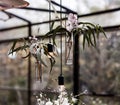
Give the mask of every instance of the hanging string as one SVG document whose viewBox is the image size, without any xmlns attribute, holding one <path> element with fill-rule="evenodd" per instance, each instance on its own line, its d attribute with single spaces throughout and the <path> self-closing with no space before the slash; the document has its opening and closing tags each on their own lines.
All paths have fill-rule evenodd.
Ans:
<svg viewBox="0 0 120 105">
<path fill-rule="evenodd" d="M 49 29 L 51 32 L 51 1 L 49 1 L 49 22 L 50 20 L 49 25 Z M 49 38 L 49 42 L 51 43 L 51 38 Z"/>
<path fill-rule="evenodd" d="M 60 37 L 60 42 L 61 54 L 60 59 L 61 63 L 60 68 L 60 75 L 64 74 L 62 72 L 62 31 Z M 60 12 L 61 10 L 60 15 L 60 24 L 62 27 L 62 0 L 60 0 Z"/>
</svg>

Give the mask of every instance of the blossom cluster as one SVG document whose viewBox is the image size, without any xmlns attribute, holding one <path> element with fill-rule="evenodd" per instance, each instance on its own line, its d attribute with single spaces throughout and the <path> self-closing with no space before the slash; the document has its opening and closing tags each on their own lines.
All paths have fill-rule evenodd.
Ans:
<svg viewBox="0 0 120 105">
<path fill-rule="evenodd" d="M 33 37 L 29 37 L 31 44 L 29 49 L 31 54 L 36 54 L 40 52 L 40 45 L 37 38 L 34 36 Z"/>
<path fill-rule="evenodd" d="M 64 92 L 60 92 L 59 97 L 58 95 L 57 99 L 55 99 L 51 100 L 46 97 L 47 96 L 41 93 L 39 96 L 38 98 L 38 96 L 36 97 L 37 101 L 37 105 L 74 105 L 77 101 L 77 99 L 73 97 L 72 93 L 70 97 L 69 98 L 67 92 L 63 91 Z"/>
<path fill-rule="evenodd" d="M 67 26 L 66 24 L 66 29 L 71 32 L 72 30 L 78 27 L 78 19 L 76 14 L 69 13 L 71 14 L 68 15 Z"/>
</svg>

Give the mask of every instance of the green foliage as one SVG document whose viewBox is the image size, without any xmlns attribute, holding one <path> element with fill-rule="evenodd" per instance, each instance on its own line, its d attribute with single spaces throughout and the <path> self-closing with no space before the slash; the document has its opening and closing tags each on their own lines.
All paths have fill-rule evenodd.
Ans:
<svg viewBox="0 0 120 105">
<path fill-rule="evenodd" d="M 82 25 L 82 28 L 79 28 L 80 31 L 79 31 L 83 36 L 83 50 L 85 47 L 86 42 L 88 45 L 89 46 L 96 47 L 96 43 L 98 38 L 99 38 L 100 33 L 104 33 L 103 34 L 106 38 L 106 35 L 102 27 L 98 25 L 96 25 L 86 22 L 85 23 L 81 22 L 80 21 L 80 25 Z"/>
<path fill-rule="evenodd" d="M 99 37 L 100 33 L 104 33 L 103 34 L 106 38 L 106 35 L 102 27 L 98 25 L 95 25 L 91 23 L 85 22 L 80 22 L 78 27 L 77 28 L 73 28 L 72 31 L 69 31 L 64 27 L 60 25 L 53 29 L 54 22 L 51 24 L 50 31 L 46 33 L 42 39 L 42 42 L 45 38 L 49 38 L 51 37 L 53 45 L 53 46 L 57 46 L 56 43 L 56 37 L 58 34 L 65 35 L 70 39 L 73 34 L 73 37 L 77 35 L 83 35 L 83 50 L 85 47 L 87 43 L 88 45 L 89 46 L 96 47 L 97 41 L 97 40 Z M 47 66 L 41 56 L 42 56 L 42 55 L 41 51 L 44 50 L 44 55 L 51 57 L 49 58 L 48 58 L 50 62 L 51 66 L 50 68 L 50 72 L 51 72 L 53 67 L 55 63 L 55 57 L 49 54 L 48 49 L 45 43 L 42 43 L 37 41 L 37 42 L 40 47 L 39 53 L 33 54 L 33 55 L 36 59 L 38 61 L 46 67 L 47 67 Z M 9 54 L 10 54 L 14 52 L 19 52 L 17 51 L 23 50 L 27 52 L 27 48 L 28 50 L 29 48 L 32 43 L 30 44 L 31 43 L 27 43 L 31 41 L 26 41 L 23 39 L 22 39 L 24 43 L 20 46 L 16 48 L 17 39 L 15 42 L 14 42 L 10 50 Z M 27 58 L 30 54 L 30 53 L 28 54 L 24 57 L 22 58 Z"/>
</svg>

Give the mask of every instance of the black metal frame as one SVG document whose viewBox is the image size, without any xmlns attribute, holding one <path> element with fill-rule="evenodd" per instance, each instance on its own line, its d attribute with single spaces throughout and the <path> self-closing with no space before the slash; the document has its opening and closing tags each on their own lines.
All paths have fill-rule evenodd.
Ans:
<svg viewBox="0 0 120 105">
<path fill-rule="evenodd" d="M 60 21 L 60 19 L 53 20 L 49 21 L 47 21 L 36 23 L 32 23 L 29 21 L 23 18 L 12 13 L 6 12 L 8 11 L 2 11 L 4 12 L 15 17 L 24 21 L 28 23 L 28 25 L 25 25 L 13 27 L 8 28 L 0 29 L 0 32 L 12 30 L 21 28 L 28 27 L 28 37 L 26 37 L 27 40 L 29 36 L 32 36 L 32 31 L 31 27 L 35 25 L 45 24 L 53 21 Z M 76 48 L 78 48 L 78 46 L 74 48 L 74 55 L 76 59 L 74 59 L 73 66 L 74 66 L 73 73 L 74 77 L 73 75 L 74 88 L 73 91 L 75 95 L 78 94 L 79 90 L 79 85 L 78 87 L 79 81 L 79 71 L 78 69 L 77 74 L 75 70 L 77 69 L 75 68 L 79 68 L 79 66 L 78 59 L 77 59 L 79 55 L 79 50 L 77 53 L 76 50 L 77 52 Z M 31 84 L 30 86 L 31 82 L 31 55 L 28 59 L 28 105 L 31 105 Z M 120 11 L 120 8 L 116 8 L 114 9 L 108 10 L 97 12 L 92 13 L 88 14 L 81 15 L 77 16 L 80 18 L 82 17 L 86 17 L 90 16 L 103 14 L 108 13 L 119 11 Z M 53 1 L 52 2 L 53 4 L 57 6 L 61 7 L 66 11 L 58 11 L 56 12 L 66 14 L 71 13 L 76 13 L 76 12 L 69 9 Z M 28 7 L 26 8 L 22 8 L 20 9 L 33 10 L 43 12 L 55 12 L 52 10 L 44 9 L 36 8 L 32 8 Z M 114 30 L 120 30 L 120 25 L 115 25 L 117 26 L 111 26 L 103 27 L 105 31 Z M 105 97 L 103 96 L 108 97 L 115 97 L 115 95 L 111 95 L 107 94 L 108 95 L 94 94 L 90 94 L 87 96 L 100 96 Z M 12 39 L 10 40 L 1 40 L 0 43 L 4 43 L 11 42 L 17 39 Z M 79 45 L 78 37 L 76 37 L 75 40 L 74 46 Z M 62 18 L 62 20 L 66 20 L 68 18 Z M 40 37 L 44 37 L 42 36 L 37 36 Z M 77 63 L 77 67 L 76 67 L 76 63 Z"/>
</svg>

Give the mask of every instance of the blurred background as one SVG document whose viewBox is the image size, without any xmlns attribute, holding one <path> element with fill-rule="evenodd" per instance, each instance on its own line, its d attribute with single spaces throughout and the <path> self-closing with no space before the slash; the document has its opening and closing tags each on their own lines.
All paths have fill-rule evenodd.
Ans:
<svg viewBox="0 0 120 105">
<path fill-rule="evenodd" d="M 35 101 L 35 94 L 39 94 L 38 90 L 42 90 L 52 95 L 57 94 L 48 90 L 57 90 L 58 88 L 57 79 L 60 72 L 60 56 L 56 57 L 56 63 L 53 69 L 51 74 L 49 74 L 49 68 L 44 68 L 43 75 L 43 80 L 40 84 L 39 81 L 35 81 L 35 59 L 31 57 L 32 58 L 22 59 L 21 57 L 22 53 L 10 55 L 8 57 L 8 52 L 10 49 L 14 40 L 21 38 L 26 38 L 30 35 L 34 35 L 38 37 L 42 36 L 49 31 L 49 14 L 51 11 L 51 20 L 55 20 L 55 16 L 52 6 L 50 11 L 48 0 L 27 0 L 30 5 L 24 8 L 8 9 L 4 11 L 0 11 L 0 105 L 36 105 Z M 120 14 L 120 0 L 99 0 L 101 1 L 95 0 L 62 0 L 62 14 L 63 20 L 70 13 L 77 13 L 79 18 L 79 22 L 90 22 L 94 24 L 98 24 L 102 26 L 106 32 L 107 40 L 102 34 L 97 43 L 97 48 L 87 47 L 83 50 L 81 36 L 79 40 L 80 42 L 79 46 L 80 54 L 79 60 L 80 68 L 80 72 L 79 76 L 81 89 L 80 92 L 86 90 L 93 95 L 89 95 L 83 96 L 82 101 L 86 103 L 86 105 L 120 105 L 119 97 L 120 95 L 120 52 L 119 54 L 120 48 L 120 18 L 119 20 Z M 72 71 L 73 65 L 71 64 L 69 65 L 65 64 L 65 39 L 63 36 L 63 72 L 65 80 L 65 87 L 68 92 L 72 93 L 73 89 L 73 69 Z M 60 16 L 60 0 L 52 0 L 52 4 L 57 11 Z M 60 42 L 59 35 L 56 39 L 58 48 L 59 51 Z M 56 21 L 55 26 L 56 26 L 60 23 Z M 29 88 L 31 88 L 32 92 L 29 92 Z M 48 60 L 44 59 L 46 62 Z M 48 39 L 45 40 L 48 42 Z"/>
</svg>

